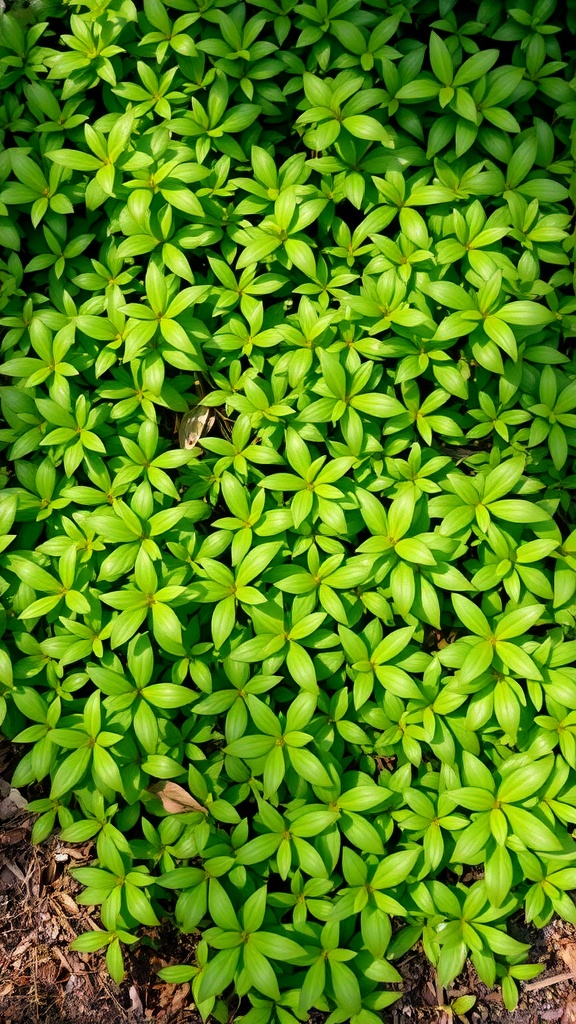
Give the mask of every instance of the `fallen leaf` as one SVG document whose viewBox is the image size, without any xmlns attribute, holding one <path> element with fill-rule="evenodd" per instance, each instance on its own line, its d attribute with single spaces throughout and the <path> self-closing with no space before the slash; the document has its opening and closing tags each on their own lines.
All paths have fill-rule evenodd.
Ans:
<svg viewBox="0 0 576 1024">
<path fill-rule="evenodd" d="M 200 811 L 207 814 L 207 809 L 202 805 L 186 790 L 181 786 L 171 781 L 164 781 L 155 784 L 149 788 L 149 791 L 159 797 L 165 810 L 171 813 L 177 813 L 188 812 L 192 810 Z"/>
<path fill-rule="evenodd" d="M 84 851 L 72 848 L 66 847 L 59 847 L 58 853 L 65 854 L 69 857 L 76 860 L 84 860 L 88 859 L 85 847 Z"/>
<path fill-rule="evenodd" d="M 55 898 L 63 905 L 69 916 L 77 916 L 80 912 L 79 906 L 74 901 L 66 892 L 59 892 L 55 894 Z"/>
<path fill-rule="evenodd" d="M 130 1009 L 134 1011 L 138 1014 L 142 1014 L 144 1009 L 140 996 L 137 989 L 135 985 L 132 985 L 129 989 L 129 996 L 131 1000 L 131 1004 Z"/>
<path fill-rule="evenodd" d="M 215 419 L 215 415 L 210 407 L 201 405 L 197 405 L 182 417 L 179 429 L 179 441 L 180 447 L 188 450 L 194 448 L 203 434 L 209 431 L 213 424 Z"/>
<path fill-rule="evenodd" d="M 173 1020 L 178 1013 L 190 1005 L 190 987 L 188 983 L 179 985 L 163 984 L 159 994 L 158 1006 L 153 1009 L 147 1009 L 145 1013 L 145 1019 L 152 1019 L 159 1024 Z"/>
</svg>

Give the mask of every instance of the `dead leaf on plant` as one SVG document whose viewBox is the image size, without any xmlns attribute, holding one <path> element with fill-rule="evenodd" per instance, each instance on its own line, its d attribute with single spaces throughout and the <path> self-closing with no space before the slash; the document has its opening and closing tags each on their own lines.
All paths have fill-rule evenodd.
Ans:
<svg viewBox="0 0 576 1024">
<path fill-rule="evenodd" d="M 178 813 L 189 812 L 193 810 L 208 813 L 207 809 L 202 805 L 187 791 L 179 785 L 171 781 L 165 781 L 154 784 L 148 790 L 159 798 L 165 810 L 170 813 Z"/>
</svg>

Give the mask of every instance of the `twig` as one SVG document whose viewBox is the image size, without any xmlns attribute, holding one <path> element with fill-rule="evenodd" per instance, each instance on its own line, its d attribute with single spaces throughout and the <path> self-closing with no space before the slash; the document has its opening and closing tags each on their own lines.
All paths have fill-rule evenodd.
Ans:
<svg viewBox="0 0 576 1024">
<path fill-rule="evenodd" d="M 556 984 L 576 978 L 576 972 L 569 972 L 544 978 L 523 986 L 524 990 L 529 992 L 533 991 L 537 991 Z"/>
</svg>

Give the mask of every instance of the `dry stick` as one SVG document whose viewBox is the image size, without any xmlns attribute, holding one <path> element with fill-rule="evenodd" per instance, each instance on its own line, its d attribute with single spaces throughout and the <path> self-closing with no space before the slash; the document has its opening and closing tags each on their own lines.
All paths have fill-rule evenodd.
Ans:
<svg viewBox="0 0 576 1024">
<path fill-rule="evenodd" d="M 523 986 L 524 990 L 530 992 L 535 991 L 569 980 L 576 979 L 576 972 L 569 972 L 544 978 Z"/>
</svg>

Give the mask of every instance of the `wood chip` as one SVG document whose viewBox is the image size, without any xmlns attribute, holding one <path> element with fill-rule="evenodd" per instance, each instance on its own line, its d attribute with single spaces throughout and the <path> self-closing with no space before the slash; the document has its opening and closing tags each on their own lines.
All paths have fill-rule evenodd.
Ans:
<svg viewBox="0 0 576 1024">
<path fill-rule="evenodd" d="M 2 875 L 6 869 L 9 872 L 17 879 L 21 882 L 25 884 L 26 877 L 16 863 L 5 859 L 2 871 Z"/>
<path fill-rule="evenodd" d="M 576 943 L 569 941 L 563 941 L 558 946 L 558 952 L 568 970 L 572 972 L 576 972 Z"/>
<path fill-rule="evenodd" d="M 27 801 L 23 795 L 16 789 L 11 788 L 8 793 L 0 802 L 0 819 L 4 820 L 14 816 L 20 811 L 27 807 Z"/>
<path fill-rule="evenodd" d="M 569 993 L 565 1006 L 563 1010 L 563 1015 L 561 1019 L 561 1024 L 576 1024 L 576 993 Z"/>
<path fill-rule="evenodd" d="M 56 956 L 60 961 L 62 965 L 70 976 L 72 973 L 72 969 L 71 965 L 69 961 L 64 954 L 59 946 L 55 945 L 52 948 L 52 954 Z"/>
</svg>

